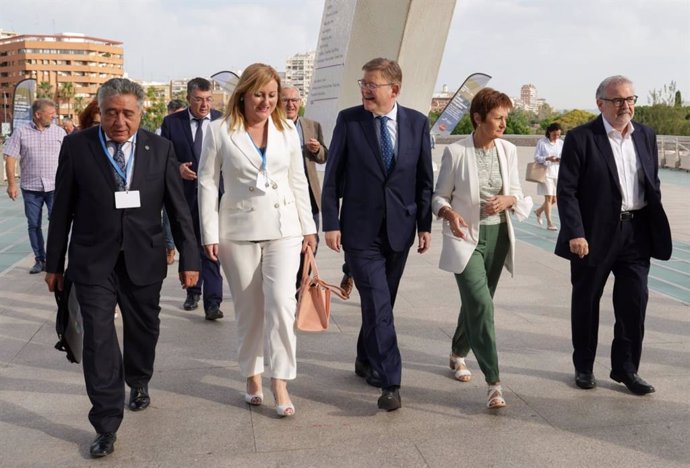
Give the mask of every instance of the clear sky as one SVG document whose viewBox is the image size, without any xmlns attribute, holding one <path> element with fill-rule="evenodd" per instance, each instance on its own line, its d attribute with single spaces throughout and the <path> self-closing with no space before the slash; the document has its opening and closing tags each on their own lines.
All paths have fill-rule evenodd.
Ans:
<svg viewBox="0 0 690 468">
<path fill-rule="evenodd" d="M 623 74 L 634 80 L 641 104 L 647 104 L 649 92 L 675 81 L 686 102 L 690 102 L 690 0 L 457 0 L 436 89 L 446 84 L 452 89 L 458 87 L 467 75 L 479 71 L 494 77 L 488 85 L 517 97 L 521 84 L 532 83 L 537 87 L 538 95 L 557 109 L 595 109 L 594 91 L 604 76 Z M 155 81 L 210 75 L 225 69 L 240 69 L 253 62 L 261 61 L 283 70 L 286 57 L 316 48 L 323 6 L 321 0 L 0 0 L 0 29 L 31 34 L 73 32 L 124 42 L 126 71 L 131 78 Z"/>
</svg>

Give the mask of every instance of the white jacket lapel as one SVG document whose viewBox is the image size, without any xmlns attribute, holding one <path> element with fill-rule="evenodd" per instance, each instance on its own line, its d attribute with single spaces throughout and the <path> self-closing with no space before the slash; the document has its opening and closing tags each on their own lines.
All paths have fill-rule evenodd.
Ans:
<svg viewBox="0 0 690 468">
<path fill-rule="evenodd" d="M 233 143 L 240 151 L 249 162 L 253 166 L 260 172 L 262 162 L 260 154 L 242 125 L 230 133 L 230 138 Z"/>
</svg>

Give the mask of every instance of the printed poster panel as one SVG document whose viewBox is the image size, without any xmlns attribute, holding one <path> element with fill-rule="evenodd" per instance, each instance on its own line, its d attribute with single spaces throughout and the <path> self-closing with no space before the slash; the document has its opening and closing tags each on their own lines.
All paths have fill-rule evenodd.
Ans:
<svg viewBox="0 0 690 468">
<path fill-rule="evenodd" d="M 469 110 L 472 99 L 477 92 L 485 86 L 492 77 L 482 73 L 474 73 L 465 80 L 453 97 L 446 106 L 439 117 L 434 124 L 431 130 L 431 135 L 435 137 L 439 136 L 444 137 L 449 136 L 458 123 Z"/>
<path fill-rule="evenodd" d="M 26 79 L 19 82 L 15 87 L 13 102 L 13 112 L 12 131 L 30 123 L 32 121 L 31 108 L 32 104 L 35 99 L 35 93 L 37 84 L 35 79 Z"/>
</svg>

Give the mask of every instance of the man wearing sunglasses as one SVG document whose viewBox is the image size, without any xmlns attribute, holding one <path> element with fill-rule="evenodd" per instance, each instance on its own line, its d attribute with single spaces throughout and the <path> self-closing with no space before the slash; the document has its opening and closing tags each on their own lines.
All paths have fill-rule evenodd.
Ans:
<svg viewBox="0 0 690 468">
<path fill-rule="evenodd" d="M 672 246 L 669 224 L 661 202 L 656 136 L 653 130 L 632 120 L 637 98 L 630 80 L 622 76 L 612 76 L 602 81 L 596 92 L 596 101 L 601 114 L 594 120 L 568 132 L 562 152 L 557 191 L 558 206 L 562 226 L 556 246 L 555 254 L 570 260 L 572 290 L 571 319 L 575 384 L 582 389 L 593 389 L 596 385 L 593 369 L 597 349 L 600 298 L 610 273 L 614 273 L 613 303 L 615 322 L 611 356 L 611 379 L 624 384 L 634 395 L 650 394 L 656 390 L 638 375 L 644 331 L 644 322 L 648 296 L 647 281 L 651 257 L 665 260 L 670 258 Z"/>
</svg>

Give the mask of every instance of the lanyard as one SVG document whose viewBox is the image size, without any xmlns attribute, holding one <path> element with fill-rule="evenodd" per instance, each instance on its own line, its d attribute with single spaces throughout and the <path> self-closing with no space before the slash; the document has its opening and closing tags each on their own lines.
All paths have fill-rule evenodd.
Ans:
<svg viewBox="0 0 690 468">
<path fill-rule="evenodd" d="M 259 146 L 256 145 L 253 140 L 249 135 L 247 132 L 247 137 L 248 137 L 260 156 L 262 162 L 260 170 L 261 172 L 266 173 L 267 156 L 266 155 L 266 148 L 262 151 Z"/>
<path fill-rule="evenodd" d="M 99 129 L 99 138 L 103 151 L 114 169 L 124 182 L 127 189 L 129 188 L 128 180 L 131 180 L 134 156 L 134 151 L 136 140 L 136 134 L 131 143 L 131 151 L 125 167 L 125 172 L 123 172 L 119 164 L 115 162 L 114 158 L 107 149 L 102 126 Z"/>
</svg>

